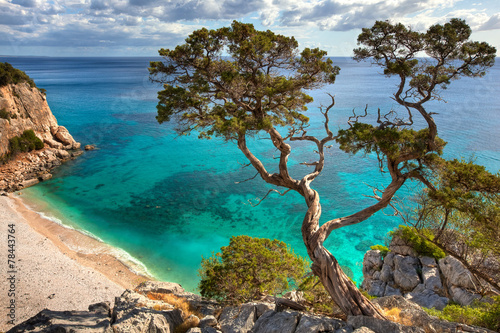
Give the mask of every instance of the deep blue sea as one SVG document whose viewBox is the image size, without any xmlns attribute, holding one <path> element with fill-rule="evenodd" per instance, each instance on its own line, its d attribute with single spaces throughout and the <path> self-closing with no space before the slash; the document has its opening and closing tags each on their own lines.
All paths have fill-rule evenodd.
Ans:
<svg viewBox="0 0 500 333">
<path fill-rule="evenodd" d="M 217 139 L 199 140 L 196 135 L 177 137 L 171 124 L 156 123 L 156 92 L 161 88 L 149 81 L 147 68 L 150 58 L 63 58 L 41 57 L 0 57 L 0 61 L 6 61 L 28 73 L 39 87 L 47 90 L 47 100 L 60 125 L 65 125 L 81 144 L 95 144 L 99 149 L 89 152 L 57 169 L 52 179 L 23 191 L 23 195 L 36 210 L 66 225 L 90 234 L 115 247 L 160 280 L 179 282 L 189 290 L 195 291 L 198 280 L 197 272 L 202 256 L 209 256 L 227 244 L 231 236 L 244 234 L 254 236 L 280 239 L 291 245 L 298 254 L 305 255 L 300 228 L 307 207 L 300 196 L 290 193 L 283 197 L 272 194 L 256 208 L 247 203 L 263 196 L 269 188 L 261 179 L 236 184 L 256 174 L 249 168 L 241 168 L 246 159 L 233 143 Z M 442 95 L 445 101 L 429 103 L 428 109 L 438 113 L 435 117 L 442 138 L 449 142 L 445 154 L 449 157 L 473 157 L 491 171 L 498 172 L 500 165 L 500 67 L 496 65 L 484 78 L 456 80 Z M 336 105 L 331 114 L 331 129 L 344 128 L 353 109 L 361 114 L 366 105 L 373 116 L 380 107 L 383 112 L 398 107 L 391 97 L 395 89 L 395 81 L 380 74 L 382 70 L 367 63 L 357 63 L 348 58 L 333 58 L 342 69 L 336 83 L 322 91 L 311 92 L 315 100 L 307 112 L 311 120 L 310 133 L 322 135 L 322 118 L 317 108 L 328 101 L 325 91 L 336 95 Z M 387 184 L 387 178 L 379 172 L 375 156 L 347 156 L 334 144 L 327 154 L 327 165 L 323 173 L 312 185 L 320 192 L 324 221 L 352 213 L 372 203 L 370 185 Z M 362 256 L 371 244 L 383 244 L 385 234 L 402 222 L 387 211 L 379 213 L 361 224 L 335 231 L 325 244 L 354 279 L 360 283 Z M 314 160 L 313 147 L 303 143 L 295 144 L 291 160 L 292 174 L 298 177 L 309 169 L 299 163 Z M 270 140 L 258 136 L 252 143 L 253 148 L 272 170 L 277 169 Z M 400 193 L 402 200 L 412 191 L 411 185 Z"/>
</svg>

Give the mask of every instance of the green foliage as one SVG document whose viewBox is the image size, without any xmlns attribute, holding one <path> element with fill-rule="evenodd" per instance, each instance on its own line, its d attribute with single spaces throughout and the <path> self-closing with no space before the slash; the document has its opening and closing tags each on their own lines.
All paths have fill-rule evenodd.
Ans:
<svg viewBox="0 0 500 333">
<path fill-rule="evenodd" d="M 445 252 L 431 242 L 434 238 L 434 234 L 428 230 L 420 230 L 418 232 L 408 226 L 400 225 L 399 228 L 391 232 L 392 236 L 396 235 L 400 237 L 411 245 L 414 250 L 420 255 L 425 256 L 432 257 L 438 260 L 446 256 Z M 431 241 L 426 240 L 422 235 L 423 235 Z"/>
<path fill-rule="evenodd" d="M 0 87 L 10 84 L 16 84 L 26 82 L 32 87 L 36 86 L 33 80 L 24 72 L 18 69 L 14 68 L 11 64 L 7 63 L 0 63 Z"/>
<path fill-rule="evenodd" d="M 0 118 L 3 119 L 10 120 L 11 116 L 10 118 L 10 113 L 4 109 L 0 109 Z"/>
<path fill-rule="evenodd" d="M 10 153 L 13 157 L 20 152 L 26 152 L 34 150 L 42 149 L 44 147 L 44 143 L 36 136 L 33 130 L 25 130 L 21 136 L 17 136 L 9 139 L 10 146 L 9 147 Z"/>
<path fill-rule="evenodd" d="M 330 315 L 334 312 L 338 310 L 336 305 L 322 284 L 317 276 L 311 275 L 304 279 L 299 286 L 298 290 L 304 292 L 304 298 L 308 304 L 311 310 L 316 313 L 322 313 Z"/>
<path fill-rule="evenodd" d="M 212 298 L 232 304 L 238 304 L 257 299 L 263 294 L 280 294 L 299 284 L 309 264 L 305 259 L 297 255 L 284 243 L 278 240 L 262 239 L 245 236 L 232 236 L 228 247 L 222 247 L 220 252 L 208 258 L 202 258 L 200 273 L 201 280 L 199 284 L 199 289 L 202 296 Z"/>
<path fill-rule="evenodd" d="M 387 254 L 389 251 L 388 247 L 386 246 L 377 244 L 370 247 L 372 251 L 373 250 L 379 250 L 381 253 L 383 259 Z"/>
<path fill-rule="evenodd" d="M 462 306 L 455 304 L 449 304 L 441 311 L 434 309 L 423 309 L 429 314 L 448 321 L 461 323 L 463 324 L 484 327 L 494 331 L 500 332 L 500 296 L 496 296 L 491 303 L 485 302 L 479 302 L 477 301 L 470 306 Z"/>
<path fill-rule="evenodd" d="M 340 144 L 340 149 L 347 153 L 355 154 L 361 151 L 366 154 L 375 152 L 379 156 L 383 156 L 389 160 L 394 161 L 417 160 L 426 165 L 433 165 L 442 151 L 446 143 L 438 137 L 435 140 L 436 146 L 434 150 L 429 151 L 428 146 L 429 129 L 423 129 L 418 131 L 406 128 L 388 127 L 377 127 L 366 123 L 356 122 L 349 129 L 339 130 L 336 141 Z M 413 164 L 406 162 L 407 169 Z"/>
<path fill-rule="evenodd" d="M 309 119 L 302 113 L 307 110 L 306 105 L 313 99 L 303 91 L 334 82 L 340 68 L 332 66 L 332 61 L 326 58 L 326 52 L 318 49 L 307 49 L 298 54 L 298 44 L 294 38 L 275 34 L 269 30 L 263 31 L 256 30 L 252 24 L 245 24 L 234 21 L 231 26 L 213 30 L 202 29 L 195 31 L 186 39 L 186 44 L 178 45 L 174 50 L 162 49 L 158 52 L 165 60 L 161 62 L 151 62 L 150 73 L 153 80 L 163 83 L 164 90 L 158 93 L 159 102 L 157 120 L 161 123 L 176 118 L 179 124 L 178 132 L 187 133 L 197 130 L 201 139 L 219 135 L 229 140 L 241 134 L 267 130 L 274 126 L 303 127 Z"/>
</svg>

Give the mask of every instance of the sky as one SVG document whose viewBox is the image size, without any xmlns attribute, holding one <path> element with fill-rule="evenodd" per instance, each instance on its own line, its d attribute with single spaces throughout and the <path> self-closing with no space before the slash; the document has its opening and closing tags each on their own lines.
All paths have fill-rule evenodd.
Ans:
<svg viewBox="0 0 500 333">
<path fill-rule="evenodd" d="M 442 24 L 454 17 L 465 19 L 473 30 L 472 39 L 487 42 L 500 50 L 500 0 L 473 1 L 463 0 L 263 0 L 54 0 L 0 0 L 0 55 L 51 56 L 156 56 L 159 48 L 172 48 L 181 43 L 194 30 L 204 27 L 212 29 L 230 25 L 233 20 L 254 24 L 257 29 L 266 30 L 297 38 L 300 48 L 319 47 L 327 51 L 329 56 L 352 56 L 352 51 L 356 46 L 356 39 L 362 27 L 371 27 L 376 20 L 388 20 L 405 24 L 415 30 L 423 31 L 433 24 Z"/>
</svg>

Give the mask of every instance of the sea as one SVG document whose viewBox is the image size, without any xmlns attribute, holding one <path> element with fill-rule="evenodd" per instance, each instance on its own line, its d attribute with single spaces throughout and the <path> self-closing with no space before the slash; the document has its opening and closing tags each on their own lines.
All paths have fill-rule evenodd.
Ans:
<svg viewBox="0 0 500 333">
<path fill-rule="evenodd" d="M 283 240 L 300 256 L 307 256 L 301 234 L 301 224 L 307 208 L 301 195 L 290 192 L 283 196 L 273 191 L 261 201 L 271 187 L 256 175 L 234 143 L 218 138 L 203 141 L 195 134 L 184 136 L 176 135 L 174 123 L 159 124 L 156 120 L 157 93 L 162 87 L 149 80 L 148 70 L 149 62 L 158 58 L 139 57 L 68 58 L 52 57 L 4 57 L 0 59 L 24 71 L 33 78 L 39 88 L 46 89 L 48 102 L 60 125 L 66 126 L 76 140 L 84 144 L 94 144 L 98 149 L 90 151 L 54 170 L 52 179 L 22 191 L 22 196 L 31 208 L 54 221 L 92 236 L 112 246 L 118 256 L 139 272 L 147 273 L 159 280 L 177 282 L 188 290 L 196 292 L 199 279 L 198 271 L 202 257 L 209 257 L 228 244 L 231 236 L 244 235 Z M 441 93 L 441 99 L 427 103 L 427 110 L 434 112 L 440 137 L 449 142 L 444 151 L 447 158 L 473 159 L 496 174 L 500 166 L 500 65 L 496 65 L 482 78 L 465 78 L 455 81 Z M 330 128 L 334 131 L 348 127 L 349 116 L 368 113 L 366 119 L 375 123 L 378 109 L 384 114 L 392 110 L 405 118 L 405 113 L 391 97 L 396 90 L 396 81 L 383 75 L 381 69 L 366 62 L 359 63 L 349 58 L 331 58 L 341 69 L 335 84 L 310 92 L 314 99 L 306 113 L 310 118 L 309 134 L 324 136 L 323 117 L 319 110 L 330 102 L 329 94 L 335 95 L 335 106 L 330 112 Z M 352 156 L 341 151 L 334 142 L 327 152 L 325 170 L 311 185 L 320 193 L 323 214 L 320 222 L 351 214 L 374 203 L 373 188 L 388 185 L 388 175 L 380 171 L 377 156 L 360 154 Z M 404 222 L 390 208 L 357 225 L 333 231 L 325 245 L 359 286 L 362 280 L 362 262 L 364 254 L 372 245 L 387 242 L 387 233 Z M 311 167 L 300 163 L 314 161 L 317 156 L 312 145 L 304 142 L 293 142 L 290 162 L 291 174 L 298 178 L 311 171 Z M 251 139 L 250 147 L 264 162 L 270 171 L 277 171 L 277 154 L 268 138 L 262 134 Z M 411 208 L 411 197 L 418 185 L 410 182 L 398 194 L 398 200 Z M 423 126 L 417 115 L 414 119 L 416 128 Z"/>
</svg>

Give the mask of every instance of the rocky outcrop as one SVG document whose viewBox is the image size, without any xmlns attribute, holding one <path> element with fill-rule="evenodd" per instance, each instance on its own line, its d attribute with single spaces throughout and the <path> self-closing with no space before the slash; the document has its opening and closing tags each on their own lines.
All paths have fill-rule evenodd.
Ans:
<svg viewBox="0 0 500 333">
<path fill-rule="evenodd" d="M 398 236 L 394 236 L 389 247 L 390 250 L 383 259 L 379 250 L 370 250 L 365 255 L 363 263 L 363 270 L 364 280 L 361 287 L 371 295 L 379 297 L 395 295 L 402 295 L 407 299 L 427 308 L 435 308 L 441 311 L 451 300 L 461 305 L 470 305 L 474 300 L 482 298 L 478 293 L 481 288 L 480 284 L 464 266 L 455 258 L 448 256 L 437 261 L 433 258 L 418 255 L 415 251 Z"/>
<path fill-rule="evenodd" d="M 4 118 L 0 118 L 0 158 L 9 154 L 9 139 L 23 134 L 25 130 L 33 130 L 36 136 L 44 142 L 45 146 L 42 150 L 19 154 L 16 158 L 0 166 L 0 191 L 12 192 L 35 184 L 49 178 L 49 171 L 63 162 L 79 154 L 76 150 L 80 149 L 80 143 L 76 142 L 65 127 L 59 126 L 47 103 L 45 96 L 36 87 L 32 87 L 27 83 L 20 83 L 15 85 L 12 84 L 0 87 L 0 107 Z"/>
<path fill-rule="evenodd" d="M 107 303 L 90 304 L 89 311 L 56 311 L 44 310 L 32 318 L 12 328 L 8 333 L 29 332 L 99 332 L 107 333 L 144 332 L 171 333 L 175 331 L 193 333 L 356 333 L 384 332 L 434 333 L 463 331 L 481 333 L 490 333 L 486 329 L 448 322 L 430 316 L 417 305 L 401 296 L 380 297 L 373 301 L 385 310 L 397 309 L 399 317 L 397 322 L 361 316 L 351 316 L 345 321 L 300 311 L 282 310 L 275 303 L 263 302 L 256 302 L 223 308 L 215 302 L 203 299 L 198 295 L 187 292 L 178 284 L 165 282 L 149 281 L 140 285 L 134 290 L 126 290 L 121 296 L 116 298 L 113 308 Z M 172 299 L 177 299 L 177 305 L 170 304 Z M 185 304 L 178 307 L 179 299 Z"/>
</svg>

